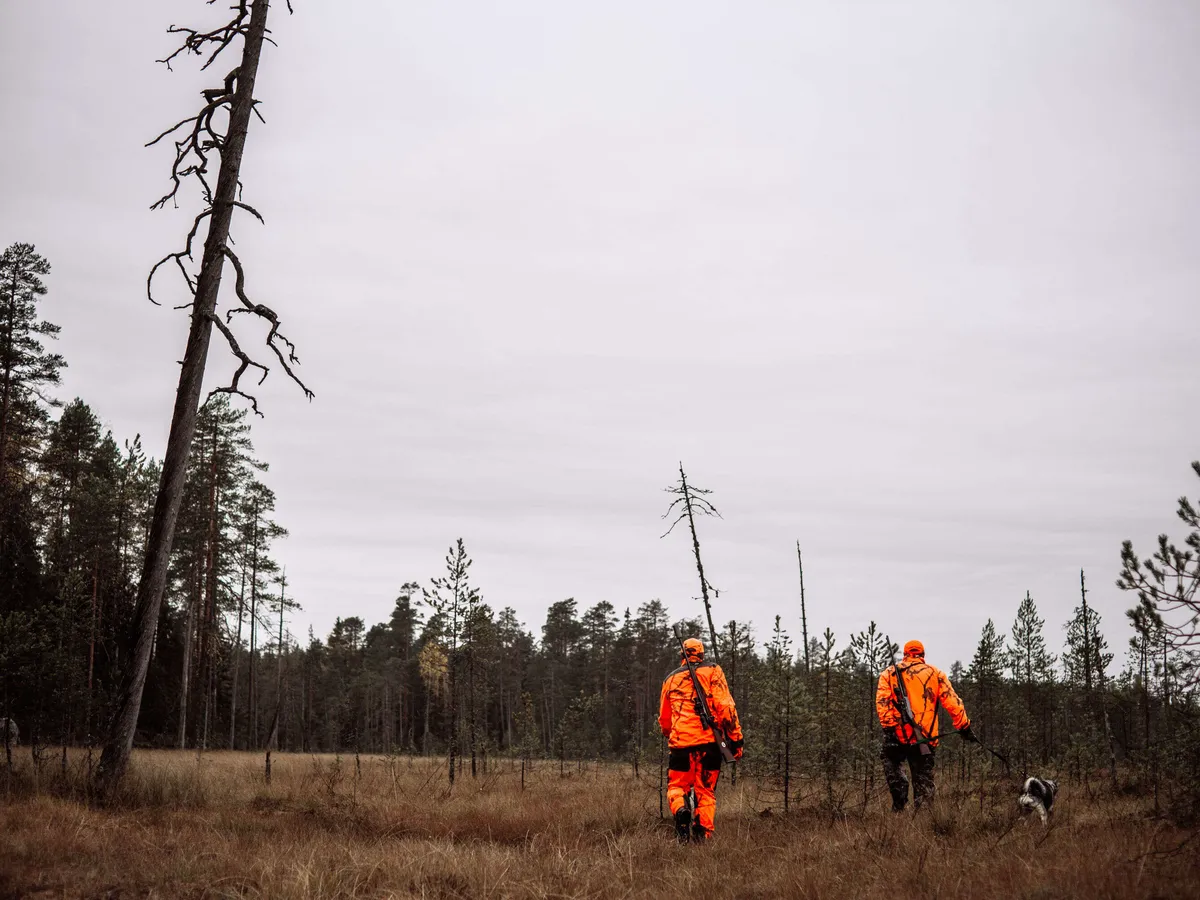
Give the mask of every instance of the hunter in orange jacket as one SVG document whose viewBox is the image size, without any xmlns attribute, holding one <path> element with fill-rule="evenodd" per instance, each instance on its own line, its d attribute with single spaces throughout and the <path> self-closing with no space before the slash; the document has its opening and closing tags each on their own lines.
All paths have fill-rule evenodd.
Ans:
<svg viewBox="0 0 1200 900">
<path fill-rule="evenodd" d="M 669 780 L 667 796 L 680 840 L 694 839 L 705 840 L 713 833 L 715 812 L 715 791 L 723 758 L 712 731 L 705 726 L 699 714 L 695 691 L 687 663 L 692 662 L 710 711 L 717 724 L 724 731 L 736 759 L 742 756 L 743 737 L 735 705 L 723 672 L 719 666 L 704 662 L 704 646 L 699 640 L 692 638 L 684 642 L 684 654 L 680 667 L 668 674 L 662 686 L 659 722 L 669 746 Z M 695 818 L 686 805 L 687 794 L 695 790 Z"/>
<path fill-rule="evenodd" d="M 913 777 L 915 806 L 919 807 L 934 795 L 933 769 L 939 732 L 938 711 L 939 706 L 949 714 L 955 730 L 967 741 L 975 740 L 965 708 L 944 672 L 926 663 L 923 644 L 919 641 L 905 643 L 903 661 L 884 670 L 879 679 L 876 696 L 877 713 L 884 732 L 884 743 L 881 755 L 895 811 L 900 812 L 907 803 L 909 786 L 902 767 L 907 761 Z M 906 722 L 901 707 L 901 697 L 907 697 L 912 713 L 912 723 Z"/>
</svg>

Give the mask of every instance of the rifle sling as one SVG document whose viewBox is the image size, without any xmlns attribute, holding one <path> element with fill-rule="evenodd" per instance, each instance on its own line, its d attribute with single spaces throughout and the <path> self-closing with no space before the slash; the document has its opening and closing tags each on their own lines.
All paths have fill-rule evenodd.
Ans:
<svg viewBox="0 0 1200 900">
<path fill-rule="evenodd" d="M 917 739 L 910 746 L 924 747 L 938 738 L 926 734 L 916 721 L 915 716 L 910 712 L 911 704 L 903 679 L 903 669 L 900 664 L 894 664 L 895 678 L 894 693 L 896 697 L 898 710 L 902 723 L 912 728 L 914 735 Z"/>
</svg>

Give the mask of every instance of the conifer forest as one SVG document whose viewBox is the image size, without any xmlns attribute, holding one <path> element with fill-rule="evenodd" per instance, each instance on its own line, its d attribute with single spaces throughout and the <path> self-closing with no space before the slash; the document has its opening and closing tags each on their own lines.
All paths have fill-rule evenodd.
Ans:
<svg viewBox="0 0 1200 900">
<path fill-rule="evenodd" d="M 657 718 L 661 680 L 679 658 L 672 626 L 715 643 L 748 736 L 744 771 L 771 777 L 782 807 L 802 784 L 839 808 L 861 803 L 877 788 L 878 723 L 873 705 L 876 676 L 896 658 L 897 642 L 869 621 L 855 634 L 837 635 L 813 621 L 808 639 L 734 619 L 713 626 L 701 615 L 675 623 L 659 599 L 622 607 L 604 601 L 583 609 L 570 597 L 551 604 L 542 623 L 523 623 L 512 608 L 494 610 L 472 575 L 470 552 L 461 539 L 450 542 L 443 570 L 400 586 L 387 621 L 341 616 L 328 634 L 295 634 L 290 623 L 297 607 L 272 549 L 288 532 L 275 518 L 268 463 L 255 456 L 250 412 L 215 394 L 199 411 L 136 741 L 140 747 L 441 756 L 449 760 L 448 778 L 478 778 L 503 759 L 610 760 L 656 769 L 663 751 Z M 4 717 L 16 721 L 33 755 L 44 759 L 67 747 L 97 747 L 110 718 L 121 664 L 128 657 L 134 598 L 161 466 L 134 435 L 112 435 L 85 399 L 54 396 L 64 360 L 53 351 L 59 327 L 42 316 L 50 265 L 29 244 L 13 244 L 0 259 L 3 403 L 0 433 L 3 511 L 0 595 Z M 1107 623 L 1088 605 L 1087 573 L 1079 572 L 1079 601 L 1069 622 L 1046 623 L 1032 596 L 1017 597 L 1009 618 L 987 618 L 972 658 L 954 662 L 949 674 L 979 725 L 979 736 L 1022 772 L 1049 767 L 1079 779 L 1145 785 L 1162 809 L 1190 819 L 1200 812 L 1200 715 L 1195 688 L 1200 669 L 1192 620 L 1198 607 L 1200 520 L 1186 497 L 1176 510 L 1186 532 L 1141 560 L 1131 544 L 1113 550 L 1131 604 L 1126 622 Z M 979 758 L 947 739 L 947 768 L 966 777 Z M 709 503 L 682 472 L 671 494 L 696 510 Z"/>
<path fill-rule="evenodd" d="M 1196 134 L 1178 86 L 1196 83 L 1200 15 L 1160 16 L 1105 1 L 1035 10 L 732 4 L 477 5 L 172 0 L 172 25 L 155 4 L 120 0 L 112 23 L 80 0 L 5 8 L 0 33 L 6 156 L 0 277 L 0 897 L 509 898 L 1038 897 L 1194 897 L 1200 868 L 1200 509 L 1194 402 Z"/>
</svg>

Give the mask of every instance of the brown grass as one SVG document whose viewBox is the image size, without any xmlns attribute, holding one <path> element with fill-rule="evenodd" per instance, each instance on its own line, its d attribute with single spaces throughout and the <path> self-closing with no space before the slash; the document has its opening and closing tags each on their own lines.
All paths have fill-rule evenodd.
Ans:
<svg viewBox="0 0 1200 900">
<path fill-rule="evenodd" d="M 793 816 L 762 815 L 762 788 L 751 778 L 720 786 L 717 837 L 708 847 L 678 847 L 658 813 L 657 781 L 635 780 L 628 767 L 593 765 L 560 779 L 556 763 L 540 763 L 521 791 L 518 771 L 506 761 L 476 782 L 464 777 L 451 796 L 445 789 L 443 763 L 431 759 L 363 757 L 359 772 L 352 757 L 276 755 L 271 786 L 264 783 L 260 754 L 139 751 L 124 794 L 107 809 L 89 808 L 46 775 L 35 793 L 26 769 L 7 798 L 0 797 L 0 897 L 479 898 L 643 897 L 752 898 L 960 897 L 985 898 L 1124 897 L 1195 898 L 1200 892 L 1200 840 L 1148 817 L 1142 803 L 1128 798 L 1089 799 L 1066 788 L 1050 829 L 1015 820 L 1010 785 L 982 797 L 945 785 L 938 810 L 918 816 L 892 816 L 881 794 L 863 812 L 831 817 L 813 800 Z"/>
</svg>

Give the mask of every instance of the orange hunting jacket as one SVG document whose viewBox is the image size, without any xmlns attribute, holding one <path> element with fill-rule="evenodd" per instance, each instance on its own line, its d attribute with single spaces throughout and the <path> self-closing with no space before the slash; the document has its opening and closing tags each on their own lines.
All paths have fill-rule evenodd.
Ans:
<svg viewBox="0 0 1200 900">
<path fill-rule="evenodd" d="M 683 748 L 713 743 L 716 737 L 703 724 L 693 702 L 695 694 L 688 668 L 682 665 L 667 676 L 662 686 L 659 722 L 671 748 Z M 730 741 L 740 741 L 743 737 L 734 701 L 730 693 L 726 679 L 720 666 L 710 663 L 701 662 L 696 665 L 697 676 L 706 695 L 711 713 Z"/>
<path fill-rule="evenodd" d="M 931 747 L 936 746 L 939 729 L 937 710 L 939 705 L 949 714 L 955 730 L 961 730 L 971 724 L 965 708 L 944 672 L 926 663 L 922 657 L 906 656 L 901 664 L 888 667 L 880 676 L 876 696 L 876 706 L 879 719 L 884 729 L 894 729 L 901 742 L 909 744 L 928 738 Z M 915 735 L 911 726 L 903 724 L 896 694 L 898 677 L 910 701 L 919 733 Z"/>
</svg>

